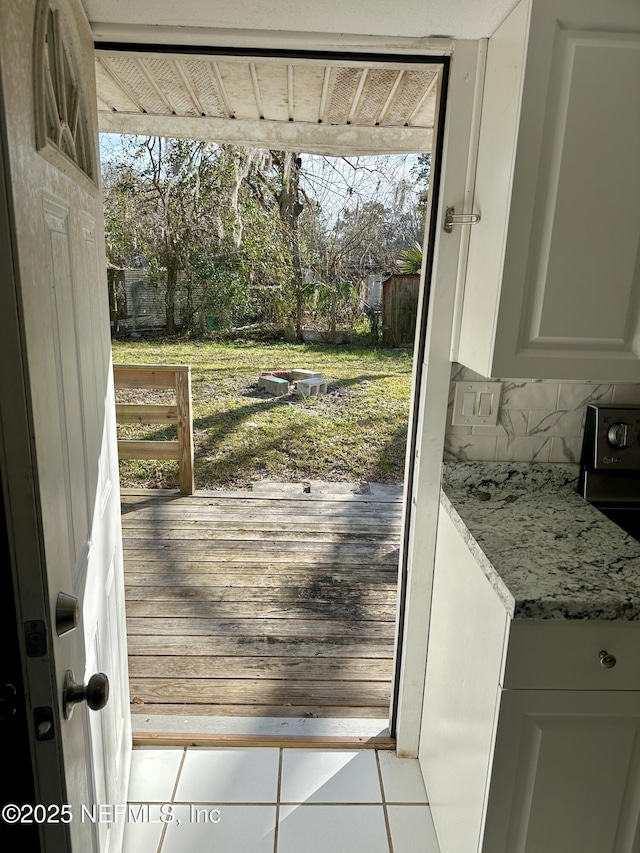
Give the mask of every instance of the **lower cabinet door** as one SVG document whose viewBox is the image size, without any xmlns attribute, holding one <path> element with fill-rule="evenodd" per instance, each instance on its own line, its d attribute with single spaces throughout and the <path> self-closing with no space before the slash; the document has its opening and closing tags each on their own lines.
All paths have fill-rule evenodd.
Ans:
<svg viewBox="0 0 640 853">
<path fill-rule="evenodd" d="M 516 690 L 502 691 L 494 755 L 486 803 L 486 818 L 481 853 L 640 853 L 640 691 L 562 691 Z"/>
</svg>

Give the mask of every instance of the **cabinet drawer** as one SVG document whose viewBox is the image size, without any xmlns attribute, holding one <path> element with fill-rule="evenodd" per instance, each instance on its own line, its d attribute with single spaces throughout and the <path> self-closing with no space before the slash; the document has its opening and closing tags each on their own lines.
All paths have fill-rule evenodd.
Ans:
<svg viewBox="0 0 640 853">
<path fill-rule="evenodd" d="M 507 689 L 624 690 L 640 690 L 640 622 L 549 620 L 516 619 L 511 623 L 502 686 Z M 601 664 L 600 655 L 604 650 L 615 658 L 615 664 L 609 668 Z"/>
</svg>

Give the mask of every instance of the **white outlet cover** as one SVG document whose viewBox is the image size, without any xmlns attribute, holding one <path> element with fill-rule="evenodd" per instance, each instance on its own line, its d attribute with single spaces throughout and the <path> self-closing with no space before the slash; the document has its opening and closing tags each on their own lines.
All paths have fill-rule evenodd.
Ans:
<svg viewBox="0 0 640 853">
<path fill-rule="evenodd" d="M 452 425 L 459 426 L 497 426 L 502 387 L 502 382 L 475 382 L 457 381 L 455 385 L 455 390 L 452 420 Z"/>
</svg>

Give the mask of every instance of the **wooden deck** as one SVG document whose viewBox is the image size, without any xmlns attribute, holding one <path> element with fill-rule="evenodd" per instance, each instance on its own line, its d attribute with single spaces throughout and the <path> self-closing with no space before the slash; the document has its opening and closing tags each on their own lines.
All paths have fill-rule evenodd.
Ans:
<svg viewBox="0 0 640 853">
<path fill-rule="evenodd" d="M 401 501 L 357 496 L 252 497 L 233 492 L 186 497 L 125 496 L 122 502 L 130 682 L 133 713 L 158 714 L 285 717 L 388 717 L 396 611 L 398 560 L 401 531 Z"/>
</svg>

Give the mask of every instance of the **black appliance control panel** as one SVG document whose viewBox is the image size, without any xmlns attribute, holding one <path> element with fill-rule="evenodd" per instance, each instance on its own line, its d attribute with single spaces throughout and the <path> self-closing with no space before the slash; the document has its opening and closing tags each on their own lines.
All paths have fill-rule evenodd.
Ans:
<svg viewBox="0 0 640 853">
<path fill-rule="evenodd" d="M 640 471 L 640 406 L 606 405 L 592 404 L 587 407 L 581 464 L 589 469 L 605 471 Z"/>
</svg>

